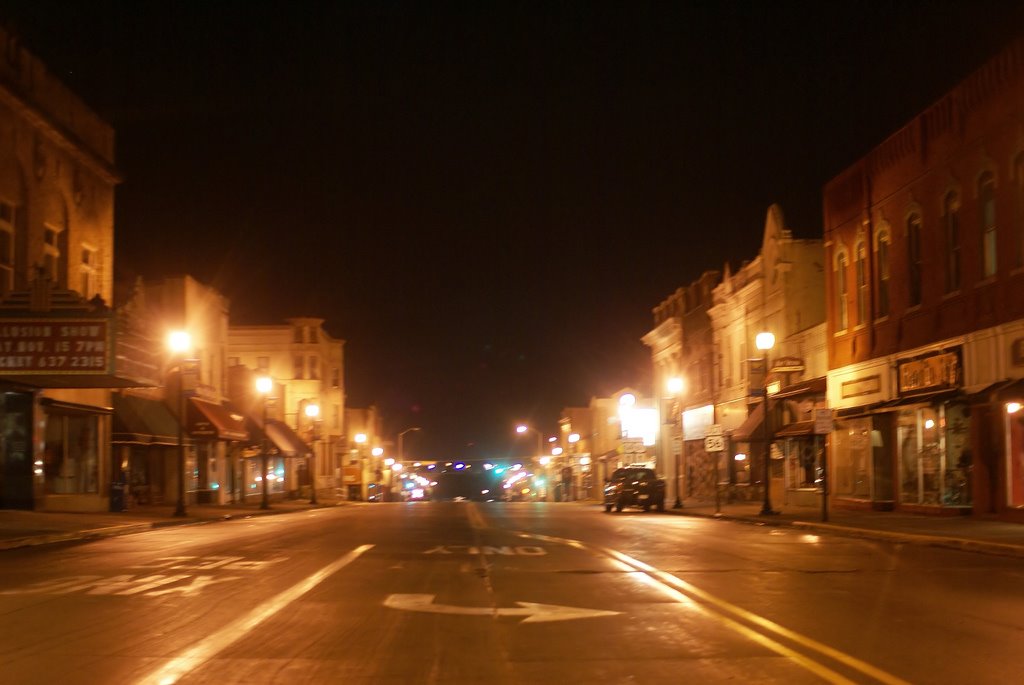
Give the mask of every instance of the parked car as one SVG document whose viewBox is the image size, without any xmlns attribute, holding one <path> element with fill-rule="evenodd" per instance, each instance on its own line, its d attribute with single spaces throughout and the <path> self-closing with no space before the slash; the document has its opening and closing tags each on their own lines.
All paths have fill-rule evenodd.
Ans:
<svg viewBox="0 0 1024 685">
<path fill-rule="evenodd" d="M 653 469 L 629 466 L 615 470 L 604 486 L 604 504 L 606 512 L 610 512 L 613 506 L 618 513 L 628 506 L 640 507 L 645 511 L 649 511 L 652 506 L 658 511 L 664 511 L 665 499 L 665 480 L 657 476 Z"/>
</svg>

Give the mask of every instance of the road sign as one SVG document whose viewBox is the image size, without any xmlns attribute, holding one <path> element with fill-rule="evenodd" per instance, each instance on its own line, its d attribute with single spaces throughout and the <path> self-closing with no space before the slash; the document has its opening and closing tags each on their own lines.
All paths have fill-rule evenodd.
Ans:
<svg viewBox="0 0 1024 685">
<path fill-rule="evenodd" d="M 711 436 L 719 436 L 723 435 L 723 426 L 720 424 L 712 424 L 707 426 L 706 435 Z"/>
<path fill-rule="evenodd" d="M 722 452 L 725 448 L 725 441 L 723 436 L 719 435 L 708 435 L 705 439 L 705 452 Z"/>
</svg>

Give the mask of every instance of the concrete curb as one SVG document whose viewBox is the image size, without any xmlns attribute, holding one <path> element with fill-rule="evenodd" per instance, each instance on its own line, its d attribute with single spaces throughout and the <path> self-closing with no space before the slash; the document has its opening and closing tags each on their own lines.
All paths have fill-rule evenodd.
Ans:
<svg viewBox="0 0 1024 685">
<path fill-rule="evenodd" d="M 232 511 L 213 517 L 169 519 L 164 519 L 142 523 L 127 524 L 107 527 L 30 536 L 0 540 L 0 551 L 62 543 L 103 539 L 147 532 L 164 528 L 191 525 L 200 525 L 231 520 L 239 520 L 254 517 L 308 512 L 342 505 L 342 502 L 318 505 L 300 509 L 281 509 Z"/>
<path fill-rule="evenodd" d="M 796 528 L 855 538 L 951 549 L 960 551 L 1018 558 L 1024 558 L 1024 547 L 1019 545 L 934 535 L 853 527 L 821 522 L 796 521 L 732 515 L 724 513 L 709 513 L 675 510 L 674 515 L 690 516 L 723 520 L 754 525 Z"/>
</svg>

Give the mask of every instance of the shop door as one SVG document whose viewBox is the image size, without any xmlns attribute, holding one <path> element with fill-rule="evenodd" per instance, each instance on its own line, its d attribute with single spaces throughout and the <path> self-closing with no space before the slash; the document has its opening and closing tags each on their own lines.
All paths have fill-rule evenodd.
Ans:
<svg viewBox="0 0 1024 685">
<path fill-rule="evenodd" d="M 30 427 L 32 423 L 29 419 L 32 403 L 32 395 L 25 393 L 5 393 L 2 412 L 0 416 L 0 508 L 9 509 L 25 509 L 30 510 L 34 508 L 33 487 L 33 468 L 31 450 Z"/>
</svg>

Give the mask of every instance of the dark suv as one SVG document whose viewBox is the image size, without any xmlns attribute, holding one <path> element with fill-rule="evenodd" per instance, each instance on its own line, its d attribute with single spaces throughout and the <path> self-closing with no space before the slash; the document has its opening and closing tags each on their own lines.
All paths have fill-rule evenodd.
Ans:
<svg viewBox="0 0 1024 685">
<path fill-rule="evenodd" d="M 657 476 L 653 469 L 633 466 L 615 469 L 604 488 L 604 504 L 606 513 L 614 509 L 620 513 L 624 507 L 631 506 L 641 507 L 645 511 L 649 511 L 652 506 L 658 511 L 664 511 L 665 497 L 665 481 Z"/>
</svg>

